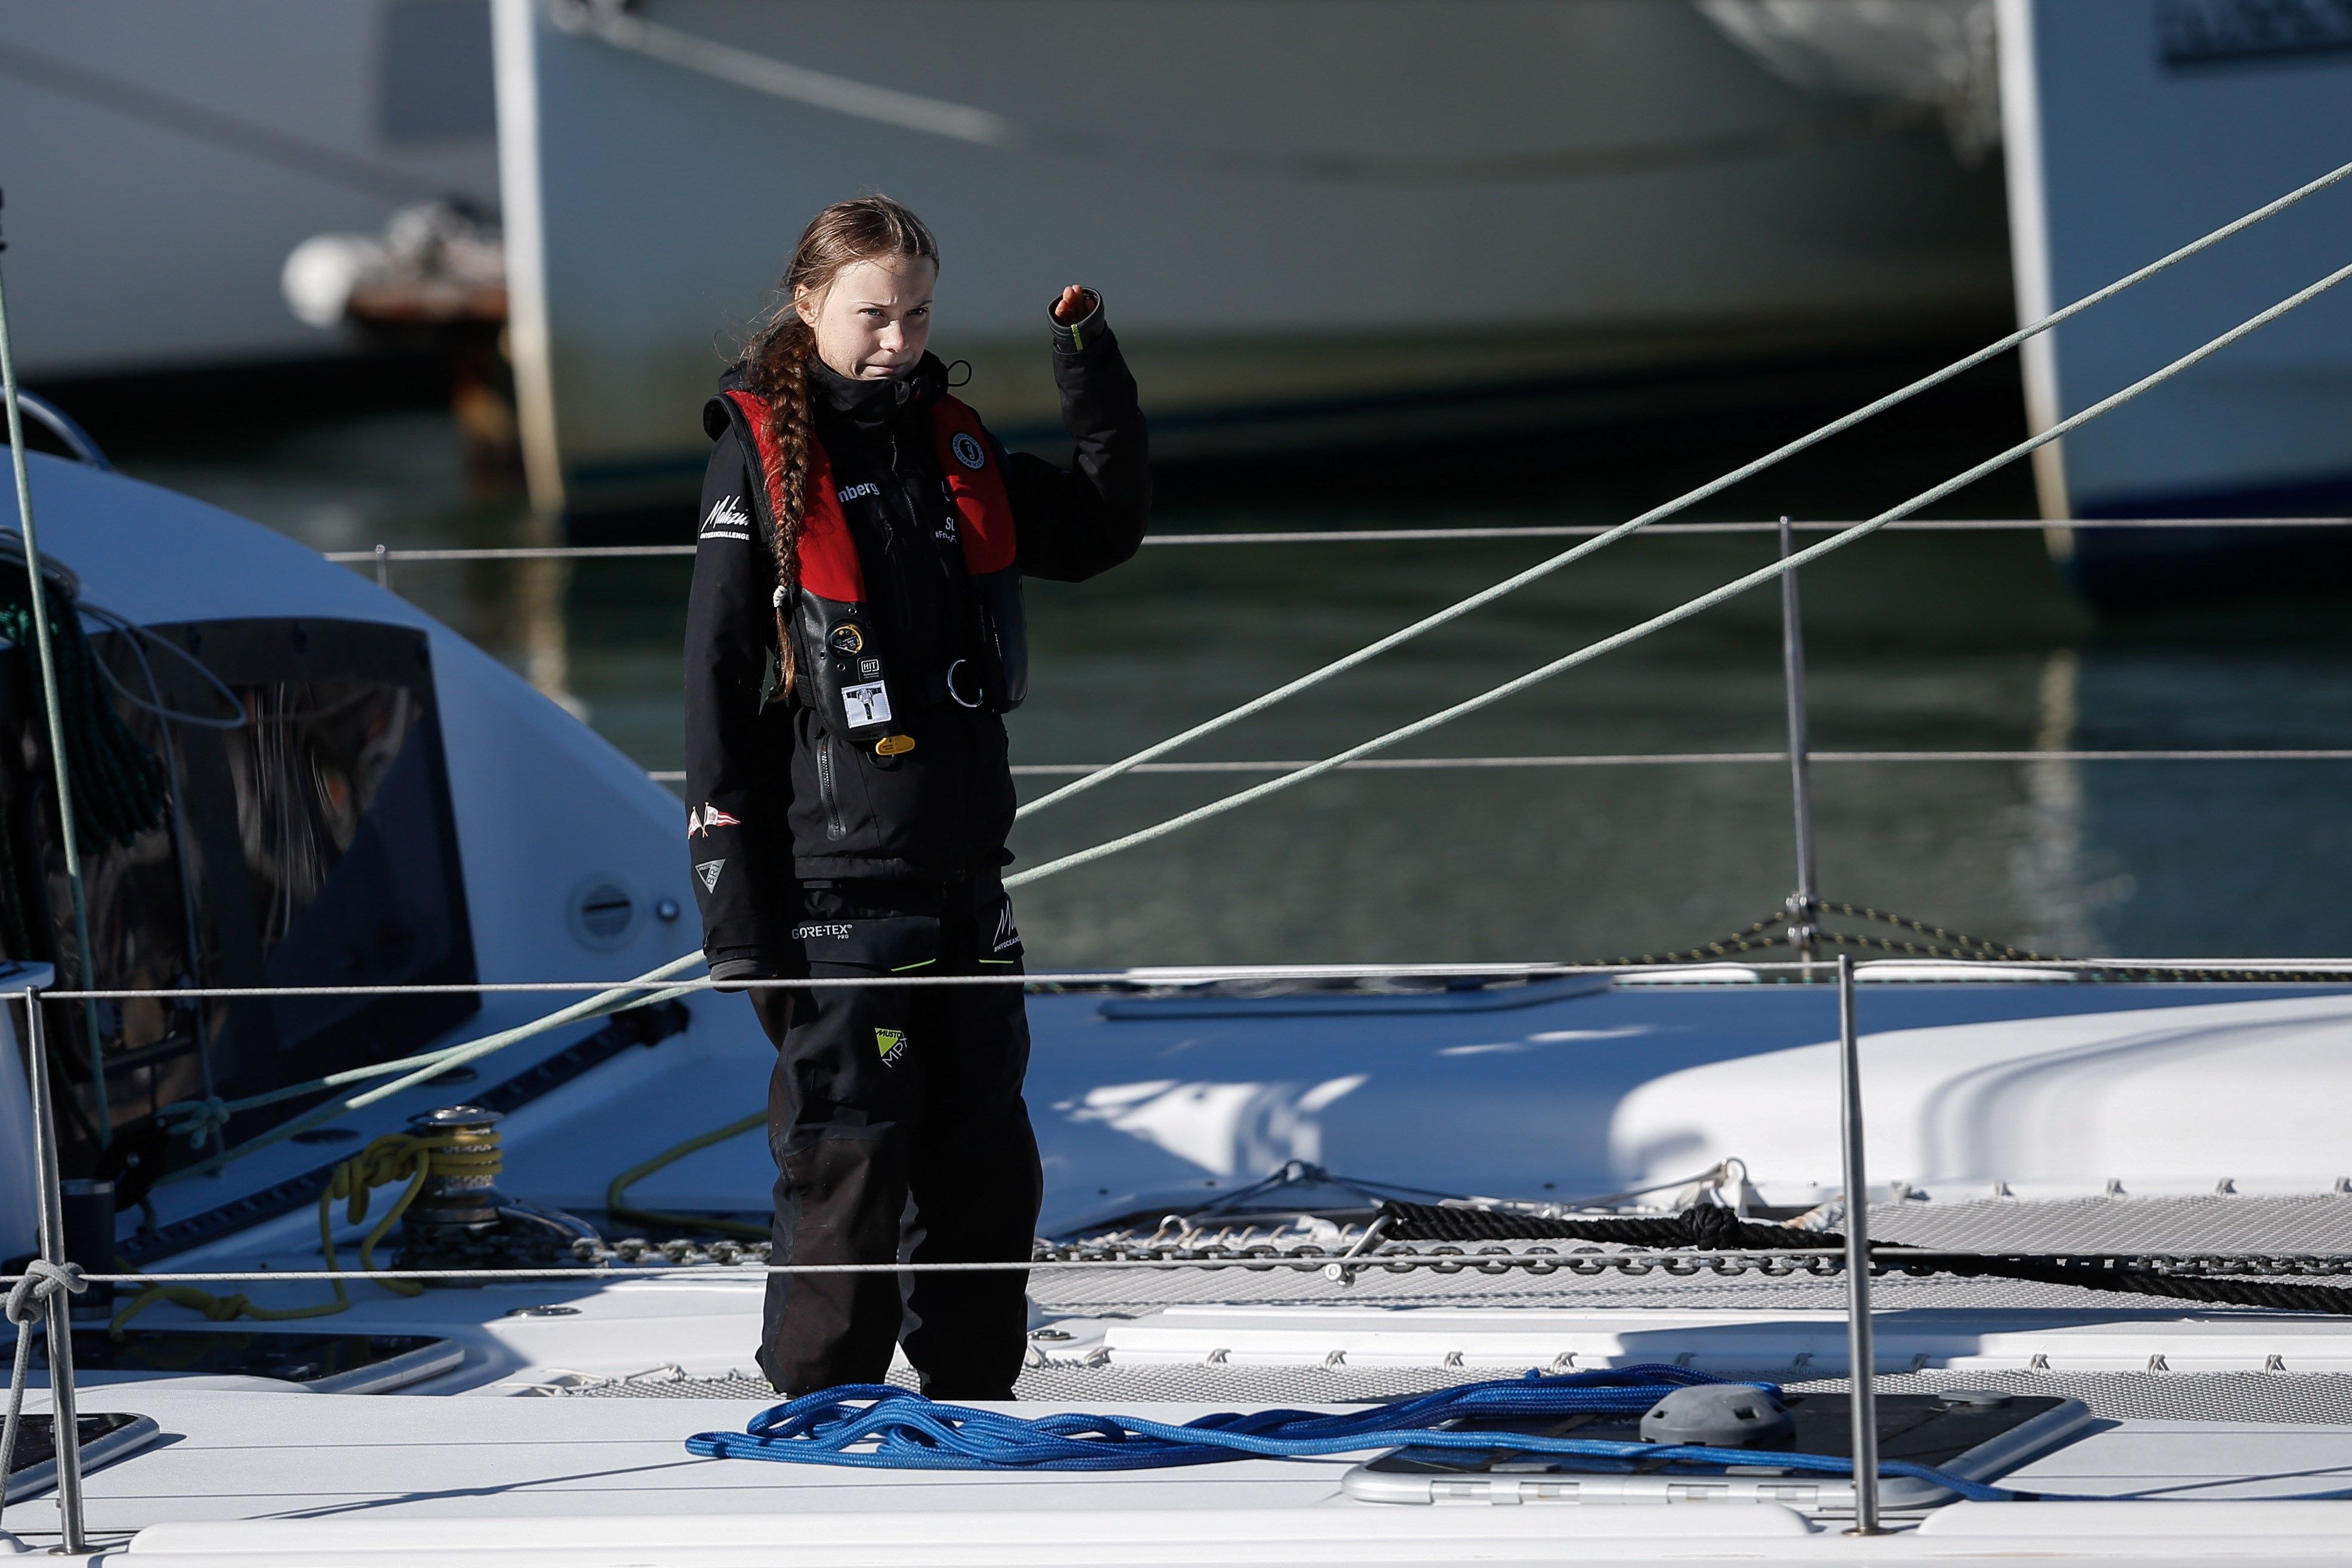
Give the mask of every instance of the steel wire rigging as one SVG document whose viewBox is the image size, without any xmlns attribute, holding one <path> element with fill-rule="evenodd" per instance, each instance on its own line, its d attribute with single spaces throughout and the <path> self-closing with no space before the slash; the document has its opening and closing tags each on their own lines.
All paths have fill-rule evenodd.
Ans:
<svg viewBox="0 0 2352 1568">
<path fill-rule="evenodd" d="M 1695 505 L 1963 373 L 2351 176 L 2352 163 L 2347 163 L 1920 379 L 1685 493 L 1259 696 L 1023 805 L 1015 812 L 1018 821 L 1307 690 Z M 1995 467 L 2116 405 L 2126 394 L 2094 406 L 1995 462 Z M 1962 486 L 1956 483 L 1874 520 L 1870 527 L 1882 527 Z M 2161 380 L 2195 361 L 2192 357 L 2158 373 Z M 1991 469 L 1987 466 L 1968 476 L 1963 484 Z M 1744 579 L 1736 592 L 1754 584 Z"/>
<path fill-rule="evenodd" d="M 1008 889 L 1138 846 L 1334 770 L 1346 763 L 1423 734 L 1683 621 L 1860 540 L 2144 394 L 2352 277 L 2352 265 L 2328 274 L 2126 387 L 1877 516 L 1499 685 L 1306 767 L 1139 830 L 1004 878 Z M 1186 735 L 1202 734 L 1288 692 L 1323 680 L 1349 662 L 1344 660 Z M 1032 802 L 1029 810 L 1097 783 L 1125 769 L 1116 764 Z M 1554 559 L 1559 561 L 1623 536 L 1636 525 L 1631 524 Z M 1129 764 L 1178 744 L 1173 740 L 1135 754 Z M 1405 635 L 1400 632 L 1361 652 L 1364 655 Z"/>
<path fill-rule="evenodd" d="M 2158 386 L 2352 276 L 2350 266 L 2326 276 L 2154 371 L 2038 434 L 1880 514 L 1634 625 L 1465 700 L 1317 761 L 1157 823 L 1008 876 L 1007 888 L 1027 884 L 1155 840 L 1323 775 L 1475 711 L 1698 613 L 1856 542 Z M 1024 815 L 1104 782 L 1317 685 L 1591 554 L 1920 393 L 2352 176 L 2348 162 L 1948 365 L 1716 479 L 1239 706 L 1073 781 L 1018 809 Z M 672 980 L 703 961 L 698 951 L 538 1019 L 436 1052 L 389 1083 L 329 1101 L 257 1137 L 173 1174 L 176 1179 L 206 1172 L 500 1049 L 564 1025 L 680 995 L 698 985 L 671 986 L 645 994 L 650 983 Z"/>
</svg>

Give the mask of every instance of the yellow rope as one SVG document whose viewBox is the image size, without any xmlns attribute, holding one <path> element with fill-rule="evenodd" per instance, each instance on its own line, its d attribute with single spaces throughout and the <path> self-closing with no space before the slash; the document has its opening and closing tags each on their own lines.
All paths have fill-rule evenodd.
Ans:
<svg viewBox="0 0 2352 1568">
<path fill-rule="evenodd" d="M 641 1210 L 626 1206 L 626 1189 L 645 1177 L 693 1153 L 765 1124 L 765 1111 L 750 1114 L 675 1145 L 614 1177 L 605 1195 L 605 1208 L 614 1218 L 633 1220 L 640 1224 L 709 1230 L 766 1240 L 770 1234 L 768 1227 L 706 1216 Z"/>
<path fill-rule="evenodd" d="M 425 1134 L 394 1134 L 377 1138 L 358 1155 L 336 1166 L 317 1205 L 321 1250 L 330 1271 L 341 1271 L 333 1230 L 332 1204 L 345 1203 L 345 1223 L 356 1224 L 366 1219 L 374 1188 L 405 1181 L 406 1186 L 381 1219 L 360 1240 L 360 1260 L 366 1271 L 378 1270 L 373 1249 L 390 1233 L 432 1176 L 496 1176 L 503 1170 L 499 1134 L 492 1128 L 454 1130 Z M 352 1303 L 341 1280 L 333 1281 L 333 1301 L 279 1310 L 257 1306 L 243 1292 L 223 1298 L 190 1285 L 158 1285 L 145 1290 L 114 1316 L 109 1329 L 119 1335 L 130 1320 L 156 1301 L 167 1301 L 201 1313 L 210 1321 L 289 1321 L 330 1315 L 347 1310 Z M 377 1282 L 397 1295 L 414 1297 L 425 1287 L 414 1281 L 384 1280 Z"/>
</svg>

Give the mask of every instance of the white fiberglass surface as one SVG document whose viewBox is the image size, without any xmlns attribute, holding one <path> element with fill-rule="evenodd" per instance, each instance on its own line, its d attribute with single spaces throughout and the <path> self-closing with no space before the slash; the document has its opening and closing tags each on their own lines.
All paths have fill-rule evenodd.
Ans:
<svg viewBox="0 0 2352 1568">
<path fill-rule="evenodd" d="M 1349 1012 L 1321 1016 L 1102 1017 L 1100 998 L 1082 994 L 1032 997 L 1033 1054 L 1027 1094 L 1046 1170 L 1045 1232 L 1140 1207 L 1192 1206 L 1261 1179 L 1286 1160 L 1310 1160 L 1349 1176 L 1460 1193 L 1566 1200 L 1692 1175 L 1735 1155 L 1772 1198 L 1813 1201 L 1835 1191 L 1834 992 L 1826 987 L 1622 989 L 1518 1009 L 1428 1013 Z M 2112 1176 L 2137 1191 L 2211 1192 L 2220 1179 L 2324 1192 L 2336 1176 L 2331 1139 L 2352 1090 L 2327 1043 L 2352 1026 L 2352 998 L 2275 990 L 2023 984 L 1873 988 L 1861 999 L 1874 1184 L 1906 1181 L 1942 1199 L 1983 1197 L 1994 1179 L 2042 1194 L 2101 1191 Z M 515 1118 L 509 1129 L 509 1188 L 559 1206 L 597 1207 L 617 1172 L 759 1107 L 773 1057 L 740 998 L 710 998 L 687 1036 L 620 1059 Z M 655 1172 L 631 1190 L 642 1207 L 764 1213 L 774 1173 L 762 1138 L 752 1130 Z"/>
<path fill-rule="evenodd" d="M 1824 987 L 1619 990 L 1517 1009 L 1432 1013 L 1106 1019 L 1089 994 L 1032 998 L 1035 1046 L 1027 1092 L 1046 1170 L 1045 1233 L 1126 1212 L 1190 1207 L 1261 1179 L 1286 1159 L 1314 1160 L 1349 1176 L 1445 1191 L 1567 1200 L 1696 1174 L 1733 1155 L 1774 1201 L 1817 1201 L 1835 1192 L 1834 995 Z M 1982 1197 L 1996 1179 L 2033 1197 L 2101 1192 L 2111 1176 L 2135 1193 L 2210 1193 L 2224 1176 L 2246 1190 L 2327 1191 L 2334 1135 L 2352 1091 L 2331 1044 L 2352 1024 L 2352 1000 L 2337 995 L 2202 989 L 2032 985 L 1874 988 L 1862 998 L 1874 1186 L 1905 1183 L 1942 1201 Z M 558 1207 L 600 1210 L 614 1176 L 761 1105 L 773 1058 L 741 998 L 706 997 L 686 1033 L 620 1056 L 516 1112 L 506 1124 L 506 1190 Z M 765 1216 L 775 1173 L 757 1129 L 682 1158 L 631 1188 L 636 1206 Z M 287 1268 L 316 1255 L 308 1206 L 190 1256 L 215 1266 L 268 1257 Z M 326 1163 L 333 1150 L 282 1145 L 237 1184 Z M 378 1116 L 464 1097 L 460 1088 L 406 1093 Z M 163 1189 L 173 1208 L 205 1200 L 212 1178 Z"/>
<path fill-rule="evenodd" d="M 2318 995 L 1943 1027 L 1872 1030 L 1861 1048 L 1873 1176 L 1948 1197 L 1985 1196 L 1995 1183 L 2045 1190 L 2099 1190 L 2110 1180 L 2131 1192 L 2211 1192 L 2226 1180 L 2241 1190 L 2326 1191 L 2352 1170 L 2339 1134 L 2352 1104 L 2344 1046 L 2352 1036 L 2352 997 Z M 1612 1141 L 1633 1169 L 1655 1173 L 1737 1153 L 1761 1180 L 1831 1191 L 1837 1187 L 1836 1049 L 1825 1042 L 1690 1068 L 1658 1077 L 1628 1093 L 1612 1116 Z"/>
<path fill-rule="evenodd" d="M 1049 1211 L 1084 1212 L 1135 1193 L 1200 1193 L 1263 1176 L 1286 1158 L 1309 1159 L 1351 1176 L 1460 1192 L 1564 1200 L 1687 1177 L 1736 1155 L 1768 1194 L 1799 1202 L 1836 1190 L 1835 993 L 1831 988 L 1765 986 L 1669 991 L 1622 989 L 1517 1010 L 1266 1019 L 1095 1019 L 1078 998 L 1038 998 L 1030 1102 L 1047 1149 Z M 2329 1138 L 2352 1082 L 2326 1051 L 2352 1020 L 2352 998 L 2272 994 L 2273 999 L 2218 1001 L 2211 991 L 2030 984 L 1872 989 L 1858 1001 L 1872 1126 L 1872 1180 L 1945 1183 L 1943 1197 L 1983 1196 L 1949 1185 L 1963 1178 L 2099 1187 L 2112 1175 L 2173 1190 L 2210 1191 L 2221 1176 L 2273 1177 L 2324 1191 L 2335 1178 Z M 2052 1105 L 2063 1098 L 2103 1135 L 2090 1142 Z"/>
<path fill-rule="evenodd" d="M 329 616 L 425 628 L 433 623 L 423 612 L 350 570 L 323 560 L 310 549 L 206 503 L 122 476 L 33 451 L 26 455 L 40 542 L 45 554 L 79 574 L 85 598 L 143 623 L 251 617 Z"/>
</svg>

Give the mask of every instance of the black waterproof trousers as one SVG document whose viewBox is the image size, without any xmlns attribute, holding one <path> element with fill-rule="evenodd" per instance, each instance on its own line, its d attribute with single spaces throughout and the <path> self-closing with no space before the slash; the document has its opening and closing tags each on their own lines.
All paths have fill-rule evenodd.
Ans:
<svg viewBox="0 0 2352 1568">
<path fill-rule="evenodd" d="M 772 1261 L 782 1263 L 1018 1261 L 1029 1257 L 1043 1187 L 1037 1149 L 1022 1092 L 1030 1043 L 1021 988 L 884 986 L 751 992 L 778 1056 L 769 1096 L 769 1141 L 777 1166 Z M 903 1343 L 928 1395 L 943 1399 L 1010 1399 L 1026 1341 L 1025 1271 L 770 1276 L 759 1364 L 780 1393 L 795 1396 L 838 1385 L 885 1381 L 895 1344 Z M 994 877 L 942 882 L 845 882 L 803 885 L 795 937 L 814 978 L 1020 973 L 1021 948 L 1006 894 Z"/>
</svg>

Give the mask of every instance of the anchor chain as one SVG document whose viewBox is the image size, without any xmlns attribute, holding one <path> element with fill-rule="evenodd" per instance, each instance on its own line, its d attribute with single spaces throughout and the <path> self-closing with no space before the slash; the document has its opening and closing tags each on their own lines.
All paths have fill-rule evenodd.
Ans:
<svg viewBox="0 0 2352 1568">
<path fill-rule="evenodd" d="M 2186 969 L 2158 966 L 2110 965 L 2037 952 L 1996 940 L 1976 936 L 1866 905 L 1822 899 L 1811 906 L 1812 920 L 1792 904 L 1711 943 L 1672 952 L 1584 961 L 1591 967 L 1673 965 L 1729 960 L 1740 953 L 1801 946 L 1799 926 L 1816 943 L 1911 957 L 1966 962 L 2038 963 L 2073 967 L 2088 978 L 2119 982 L 2140 980 L 2248 984 L 2344 981 L 2352 977 L 2342 971 Z M 1827 929 L 1817 918 L 1827 914 L 1883 925 L 1930 940 L 1921 941 Z"/>
</svg>

